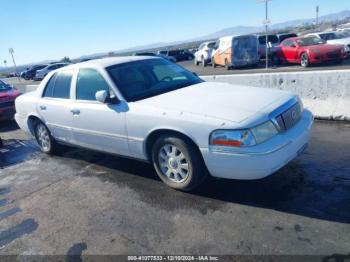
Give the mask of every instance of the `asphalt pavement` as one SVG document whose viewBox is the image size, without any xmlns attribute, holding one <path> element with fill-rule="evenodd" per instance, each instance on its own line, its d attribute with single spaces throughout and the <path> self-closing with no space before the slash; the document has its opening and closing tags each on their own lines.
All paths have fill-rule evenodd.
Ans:
<svg viewBox="0 0 350 262">
<path fill-rule="evenodd" d="M 78 254 L 260 254 L 289 255 L 293 254 L 331 256 L 335 254 L 350 257 L 350 123 L 317 121 L 314 126 L 309 147 L 304 154 L 270 177 L 256 181 L 243 181 L 210 179 L 199 189 L 192 193 L 179 192 L 166 187 L 159 179 L 150 165 L 136 161 L 86 150 L 65 147 L 59 155 L 48 156 L 39 152 L 36 142 L 29 138 L 12 122 L 1 123 L 0 134 L 6 144 L 0 151 L 0 255 L 9 254 Z"/>
</svg>

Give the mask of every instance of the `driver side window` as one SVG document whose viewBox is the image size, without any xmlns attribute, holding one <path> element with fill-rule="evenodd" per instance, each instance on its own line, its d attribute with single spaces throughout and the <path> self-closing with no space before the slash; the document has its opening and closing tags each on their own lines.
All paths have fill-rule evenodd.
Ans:
<svg viewBox="0 0 350 262">
<path fill-rule="evenodd" d="M 94 69 L 80 69 L 79 72 L 77 79 L 76 90 L 76 99 L 79 100 L 86 100 L 95 101 L 96 99 L 95 95 L 97 91 L 101 91 L 103 90 L 111 92 L 109 86 L 103 77 Z"/>
</svg>

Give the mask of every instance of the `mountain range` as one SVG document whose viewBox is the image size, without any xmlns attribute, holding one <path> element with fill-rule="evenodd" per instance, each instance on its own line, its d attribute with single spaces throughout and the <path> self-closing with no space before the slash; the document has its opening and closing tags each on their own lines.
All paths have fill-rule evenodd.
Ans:
<svg viewBox="0 0 350 262">
<path fill-rule="evenodd" d="M 165 47 L 166 46 L 172 46 L 187 43 L 212 39 L 216 39 L 224 36 L 231 35 L 235 35 L 255 33 L 264 32 L 264 26 L 244 26 L 240 25 L 237 26 L 226 28 L 219 31 L 215 32 L 202 36 L 191 39 L 183 40 L 184 41 L 164 42 L 155 43 L 144 45 L 136 46 L 125 49 L 113 51 L 112 52 L 116 54 L 120 53 L 124 53 L 136 51 L 141 50 L 147 50 Z M 315 22 L 315 18 L 308 19 L 297 19 L 271 25 L 269 30 L 278 30 L 312 24 Z M 345 10 L 340 12 L 326 15 L 319 17 L 319 22 L 322 23 L 333 22 L 342 20 L 350 18 L 350 10 Z M 98 53 L 87 55 L 83 55 L 75 59 L 91 58 L 105 56 L 109 53 L 105 52 L 103 53 Z M 0 70 L 4 70 L 4 68 L 0 66 Z"/>
</svg>

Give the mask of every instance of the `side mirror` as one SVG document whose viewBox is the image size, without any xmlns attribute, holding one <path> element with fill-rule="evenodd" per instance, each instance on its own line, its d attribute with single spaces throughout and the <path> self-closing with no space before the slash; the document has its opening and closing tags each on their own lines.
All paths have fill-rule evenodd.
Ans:
<svg viewBox="0 0 350 262">
<path fill-rule="evenodd" d="M 97 91 L 95 95 L 97 101 L 104 104 L 110 103 L 114 104 L 118 104 L 120 102 L 118 98 L 116 97 L 110 97 L 110 92 L 105 90 L 99 90 L 101 91 Z"/>
<path fill-rule="evenodd" d="M 104 90 L 100 90 L 102 91 L 97 91 L 95 95 L 97 101 L 101 103 L 107 103 L 110 96 L 108 91 Z"/>
</svg>

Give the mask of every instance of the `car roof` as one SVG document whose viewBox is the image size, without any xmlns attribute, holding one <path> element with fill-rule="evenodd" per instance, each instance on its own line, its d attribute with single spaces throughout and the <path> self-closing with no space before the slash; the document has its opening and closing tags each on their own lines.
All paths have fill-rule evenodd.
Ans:
<svg viewBox="0 0 350 262">
<path fill-rule="evenodd" d="M 81 62 L 75 64 L 71 64 L 58 70 L 59 71 L 71 68 L 90 67 L 90 66 L 96 68 L 106 68 L 114 65 L 121 64 L 129 62 L 146 60 L 151 59 L 162 59 L 155 56 L 124 56 L 120 57 L 113 57 L 97 59 Z"/>
</svg>

